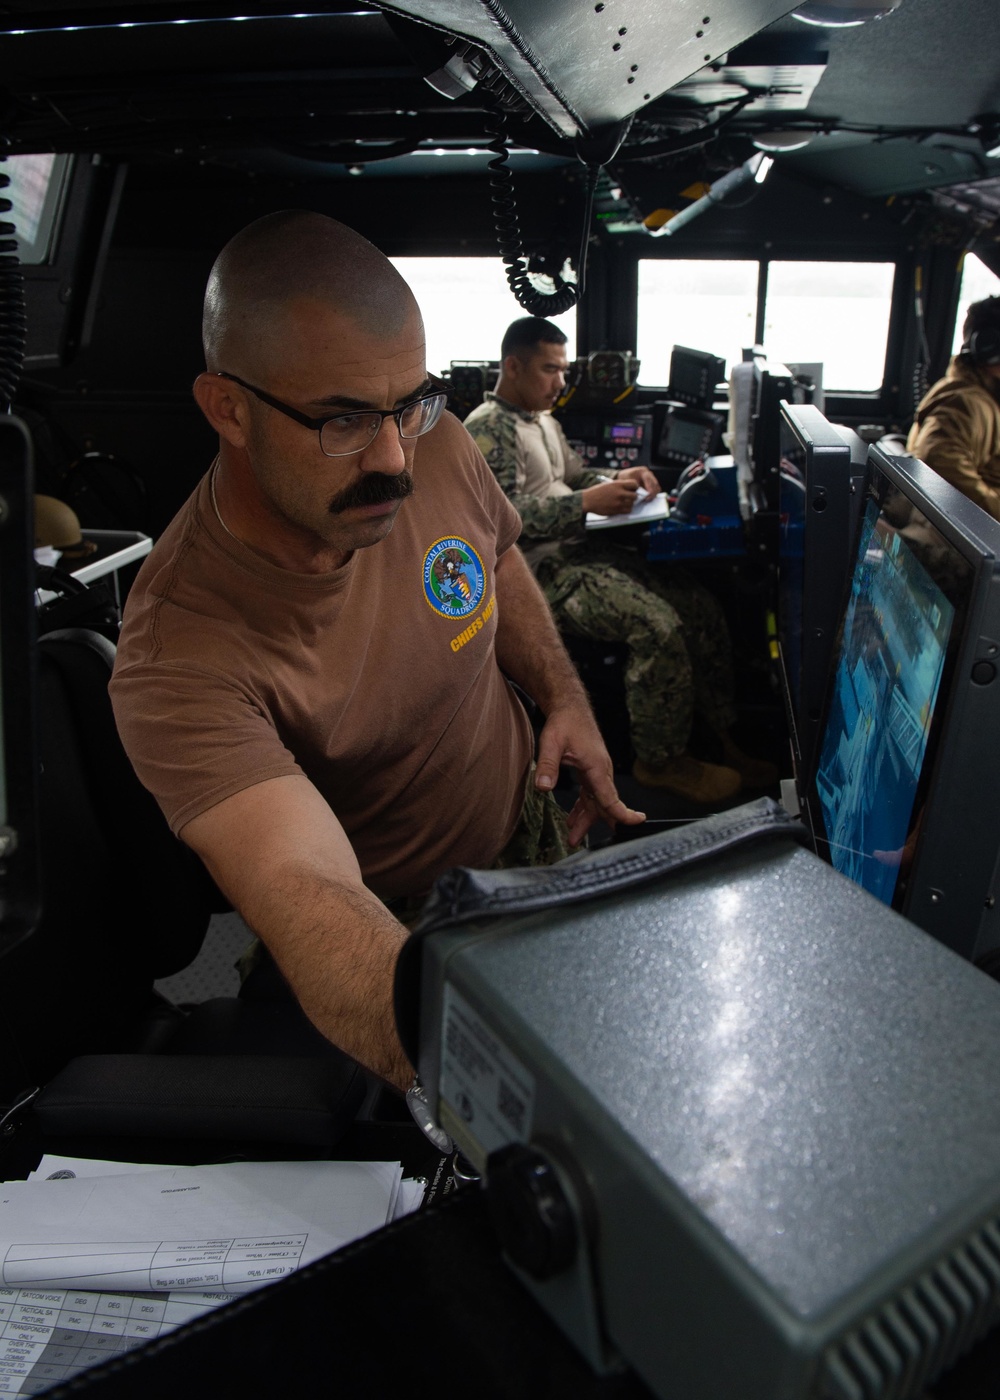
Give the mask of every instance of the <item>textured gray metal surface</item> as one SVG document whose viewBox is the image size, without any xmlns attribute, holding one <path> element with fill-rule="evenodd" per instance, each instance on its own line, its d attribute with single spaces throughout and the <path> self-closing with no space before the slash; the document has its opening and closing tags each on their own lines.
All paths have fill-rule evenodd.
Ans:
<svg viewBox="0 0 1000 1400">
<path fill-rule="evenodd" d="M 621 120 L 779 18 L 791 8 L 787 0 L 603 0 L 448 0 L 394 0 L 379 7 L 401 13 L 467 38 L 489 50 L 543 116 L 560 132 L 571 136 L 578 127 L 589 129 Z"/>
<path fill-rule="evenodd" d="M 678 1190 L 782 1306 L 803 1319 L 817 1317 L 901 1259 L 915 1260 L 975 1199 L 992 1200 L 1000 1187 L 1000 1103 L 994 1071 L 1000 1047 L 1000 987 L 800 849 L 729 857 L 659 888 L 530 919 L 507 933 L 491 932 L 450 959 L 447 975 L 493 1012 L 492 1023 L 540 1072 L 535 1131 L 559 1134 L 559 1104 L 550 1084 L 574 1082 L 584 1118 L 604 1121 L 600 1134 L 617 1136 L 661 1178 L 666 1209 Z M 644 1287 L 669 1274 L 670 1260 L 644 1259 Z"/>
</svg>

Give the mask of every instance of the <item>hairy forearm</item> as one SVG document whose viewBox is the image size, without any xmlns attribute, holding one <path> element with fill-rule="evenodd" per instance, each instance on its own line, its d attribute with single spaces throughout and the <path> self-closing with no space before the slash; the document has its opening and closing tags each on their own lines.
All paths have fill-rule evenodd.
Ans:
<svg viewBox="0 0 1000 1400">
<path fill-rule="evenodd" d="M 393 1009 L 393 984 L 396 960 L 408 933 L 370 891 L 291 865 L 270 872 L 266 887 L 257 888 L 239 911 L 271 953 L 307 1016 L 323 1035 L 370 1070 L 404 1092 L 413 1079 L 413 1071 L 398 1040 Z"/>
<path fill-rule="evenodd" d="M 590 708 L 587 696 L 557 630 L 544 595 L 519 551 L 513 547 L 503 557 L 497 569 L 498 624 L 496 638 L 496 656 L 501 669 L 530 695 L 546 715 L 566 706 Z"/>
</svg>

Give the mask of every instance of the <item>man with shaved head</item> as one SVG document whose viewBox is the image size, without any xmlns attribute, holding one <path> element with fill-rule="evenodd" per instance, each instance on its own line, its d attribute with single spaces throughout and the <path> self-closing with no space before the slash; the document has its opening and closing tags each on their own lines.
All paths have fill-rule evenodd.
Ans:
<svg viewBox="0 0 1000 1400">
<path fill-rule="evenodd" d="M 271 954 L 309 1018 L 327 1038 L 383 1079 L 404 1090 L 414 1076 L 395 1034 L 391 984 L 406 916 L 445 868 L 546 860 L 569 849 L 552 793 L 561 762 L 577 766 L 582 794 L 569 818 L 568 841 L 577 844 L 597 817 L 628 823 L 643 819 L 621 802 L 589 706 L 534 581 L 516 548 L 521 522 L 425 368 L 422 319 L 410 290 L 383 255 L 355 232 L 316 212 L 286 211 L 260 219 L 233 238 L 215 262 L 206 293 L 203 329 L 207 369 L 194 383 L 195 398 L 219 437 L 218 457 L 147 559 L 129 597 L 111 690 L 119 729 L 139 776 L 157 798 L 173 830 L 192 847 Z M 545 717 L 534 766 L 531 727 L 509 680 L 531 694 Z"/>
</svg>

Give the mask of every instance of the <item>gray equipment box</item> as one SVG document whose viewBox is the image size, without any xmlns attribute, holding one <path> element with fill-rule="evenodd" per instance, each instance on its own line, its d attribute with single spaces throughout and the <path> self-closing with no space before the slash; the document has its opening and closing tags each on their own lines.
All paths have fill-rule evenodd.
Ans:
<svg viewBox="0 0 1000 1400">
<path fill-rule="evenodd" d="M 440 1122 L 485 1175 L 505 1244 L 527 1286 L 600 1371 L 624 1358 L 664 1400 L 869 1400 L 916 1395 L 1000 1316 L 1000 986 L 788 839 L 800 830 L 767 798 L 670 834 L 612 847 L 548 870 L 450 873 L 402 958 L 397 989 L 401 1030 Z"/>
</svg>

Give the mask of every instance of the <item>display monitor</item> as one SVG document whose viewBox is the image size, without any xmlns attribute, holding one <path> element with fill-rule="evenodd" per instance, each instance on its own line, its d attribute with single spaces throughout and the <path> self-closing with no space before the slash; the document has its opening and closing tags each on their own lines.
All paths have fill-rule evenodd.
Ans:
<svg viewBox="0 0 1000 1400">
<path fill-rule="evenodd" d="M 725 377 L 725 359 L 708 352 L 675 345 L 671 353 L 668 392 L 669 397 L 691 407 L 710 410 L 715 402 L 717 386 Z"/>
<path fill-rule="evenodd" d="M 748 496 L 752 513 L 777 510 L 780 449 L 780 406 L 782 401 L 792 402 L 796 398 L 794 377 L 786 365 L 756 357 L 753 362 L 753 379 L 747 455 L 750 468 Z"/>
<path fill-rule="evenodd" d="M 811 772 L 835 634 L 850 565 L 853 537 L 862 497 L 867 445 L 851 429 L 829 423 L 816 406 L 780 403 L 779 535 L 777 633 L 784 692 L 800 794 Z"/>
<path fill-rule="evenodd" d="M 725 414 L 669 405 L 664 413 L 657 454 L 660 461 L 673 465 L 685 466 L 694 461 L 719 453 L 722 447 L 722 436 L 725 423 Z"/>
<path fill-rule="evenodd" d="M 842 615 L 808 807 L 818 848 L 838 870 L 966 957 L 990 951 L 997 941 L 994 889 L 1000 838 L 1000 688 L 1000 525 L 922 463 L 871 447 L 849 588 Z"/>
<path fill-rule="evenodd" d="M 33 526 L 30 441 L 24 425 L 11 414 L 0 416 L 0 958 L 30 933 L 38 917 L 39 881 L 36 829 L 36 753 L 34 739 L 34 667 Z"/>
<path fill-rule="evenodd" d="M 643 444 L 645 421 L 631 419 L 631 420 L 615 421 L 603 424 L 602 433 L 602 442 L 613 447 L 637 448 Z"/>
</svg>

